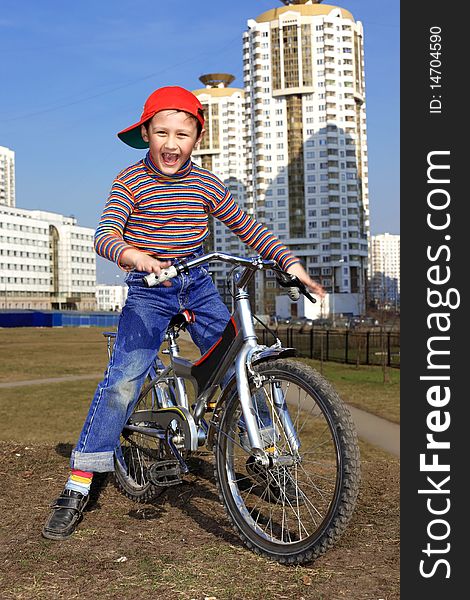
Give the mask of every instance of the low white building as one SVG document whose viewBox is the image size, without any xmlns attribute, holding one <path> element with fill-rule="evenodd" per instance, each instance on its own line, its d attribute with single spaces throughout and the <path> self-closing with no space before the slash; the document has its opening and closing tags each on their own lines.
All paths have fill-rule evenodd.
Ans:
<svg viewBox="0 0 470 600">
<path fill-rule="evenodd" d="M 301 316 L 312 319 L 325 318 L 329 318 L 333 320 L 337 317 L 345 315 L 350 316 L 357 316 L 361 314 L 362 298 L 360 294 L 355 294 L 327 293 L 323 299 L 316 298 L 317 302 L 313 303 L 304 296 L 300 296 L 299 300 L 295 302 L 290 299 L 287 294 L 281 294 L 276 297 L 276 314 L 281 317 Z"/>
<path fill-rule="evenodd" d="M 76 219 L 47 211 L 19 209 L 0 205 L 0 308 L 41 309 L 67 309 L 96 310 L 95 290 L 96 280 L 96 259 L 93 245 L 94 229 L 79 226 Z"/>
<path fill-rule="evenodd" d="M 124 305 L 127 297 L 128 287 L 123 285 L 97 284 L 95 293 L 98 310 L 109 311 L 120 311 Z"/>
</svg>

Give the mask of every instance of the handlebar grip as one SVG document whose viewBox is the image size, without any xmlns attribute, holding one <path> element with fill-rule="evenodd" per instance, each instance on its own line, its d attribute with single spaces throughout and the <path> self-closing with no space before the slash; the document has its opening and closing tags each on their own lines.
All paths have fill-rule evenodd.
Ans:
<svg viewBox="0 0 470 600">
<path fill-rule="evenodd" d="M 289 287 L 288 290 L 288 295 L 290 299 L 294 301 L 298 301 L 300 297 L 300 292 L 298 288 L 294 287 Z"/>
<path fill-rule="evenodd" d="M 143 277 L 144 284 L 148 287 L 153 287 L 178 275 L 178 272 L 175 266 L 171 266 L 161 270 L 160 275 L 157 277 L 156 273 L 151 273 Z"/>
</svg>

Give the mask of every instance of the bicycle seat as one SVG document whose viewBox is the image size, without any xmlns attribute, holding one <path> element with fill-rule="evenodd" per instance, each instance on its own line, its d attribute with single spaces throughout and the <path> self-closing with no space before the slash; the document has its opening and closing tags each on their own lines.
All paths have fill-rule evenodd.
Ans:
<svg viewBox="0 0 470 600">
<path fill-rule="evenodd" d="M 189 324 L 195 323 L 196 318 L 194 312 L 190 310 L 185 310 L 178 313 L 172 317 L 168 325 L 168 329 L 175 327 L 185 330 Z"/>
</svg>

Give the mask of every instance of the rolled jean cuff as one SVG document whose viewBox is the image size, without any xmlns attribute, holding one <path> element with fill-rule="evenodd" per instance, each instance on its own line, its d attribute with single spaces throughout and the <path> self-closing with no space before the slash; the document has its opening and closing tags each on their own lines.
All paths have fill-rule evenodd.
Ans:
<svg viewBox="0 0 470 600">
<path fill-rule="evenodd" d="M 71 468 L 94 472 L 107 472 L 114 471 L 114 453 L 110 451 L 108 452 L 100 452 L 88 453 L 72 451 L 70 465 L 71 463 Z"/>
</svg>

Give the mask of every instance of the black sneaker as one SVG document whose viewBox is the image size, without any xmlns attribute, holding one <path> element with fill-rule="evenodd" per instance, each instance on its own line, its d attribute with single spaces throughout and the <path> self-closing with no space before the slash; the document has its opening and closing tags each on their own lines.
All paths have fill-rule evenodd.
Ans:
<svg viewBox="0 0 470 600">
<path fill-rule="evenodd" d="M 255 457 L 251 456 L 246 460 L 246 469 L 251 478 L 264 487 L 263 494 L 264 497 L 266 490 L 266 499 L 271 502 L 292 504 L 294 506 L 304 504 L 305 498 L 303 493 L 295 482 L 287 468 L 275 467 L 271 469 L 264 467 L 255 461 Z"/>
<path fill-rule="evenodd" d="M 43 537 L 55 540 L 62 540 L 68 538 L 75 530 L 82 517 L 83 511 L 90 497 L 74 490 L 64 489 L 61 495 L 51 504 L 52 510 L 44 526 L 42 532 Z"/>
</svg>

